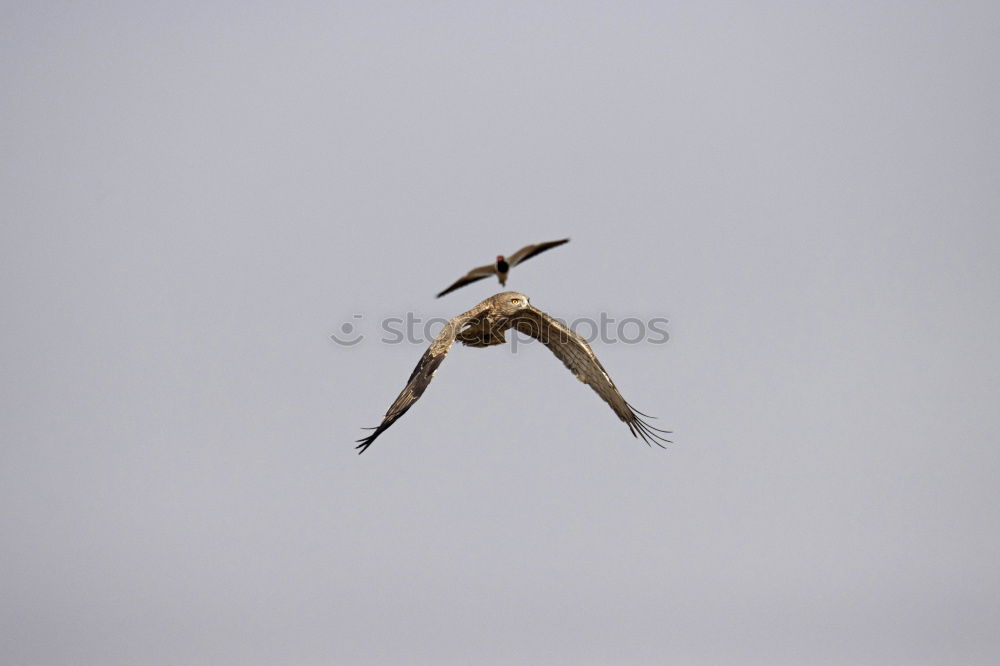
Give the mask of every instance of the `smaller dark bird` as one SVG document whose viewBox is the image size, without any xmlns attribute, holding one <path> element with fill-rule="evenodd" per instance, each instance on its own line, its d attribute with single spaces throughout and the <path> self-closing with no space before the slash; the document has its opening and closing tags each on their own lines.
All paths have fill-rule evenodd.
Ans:
<svg viewBox="0 0 1000 666">
<path fill-rule="evenodd" d="M 571 239 L 566 238 L 561 240 L 546 242 L 523 247 L 508 258 L 503 255 L 498 255 L 494 263 L 473 269 L 444 290 L 437 294 L 438 298 L 461 287 L 492 275 L 496 275 L 501 286 L 505 286 L 510 268 L 540 253 L 566 243 Z"/>
</svg>

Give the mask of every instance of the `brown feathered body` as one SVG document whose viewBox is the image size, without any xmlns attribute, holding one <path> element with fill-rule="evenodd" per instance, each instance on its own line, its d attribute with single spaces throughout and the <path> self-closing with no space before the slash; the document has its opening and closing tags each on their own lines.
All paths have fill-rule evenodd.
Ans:
<svg viewBox="0 0 1000 666">
<path fill-rule="evenodd" d="M 381 423 L 371 435 L 360 440 L 359 448 L 362 453 L 383 432 L 404 414 L 422 394 L 433 378 L 436 371 L 456 340 L 466 346 L 477 348 L 498 345 L 506 342 L 505 332 L 512 328 L 541 342 L 582 382 L 590 386 L 629 428 L 634 436 L 641 437 L 648 444 L 670 442 L 661 435 L 669 432 L 652 426 L 641 418 L 642 414 L 630 406 L 621 395 L 589 345 L 583 338 L 554 318 L 530 304 L 527 296 L 517 292 L 502 292 L 484 300 L 480 304 L 450 320 L 427 349 L 411 374 L 407 384 L 390 407 Z"/>
</svg>

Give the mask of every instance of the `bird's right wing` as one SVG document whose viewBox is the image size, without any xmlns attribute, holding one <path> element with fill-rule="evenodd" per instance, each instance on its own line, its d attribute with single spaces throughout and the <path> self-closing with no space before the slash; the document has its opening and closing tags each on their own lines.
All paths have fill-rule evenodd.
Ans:
<svg viewBox="0 0 1000 666">
<path fill-rule="evenodd" d="M 481 309 L 483 304 L 451 320 L 444 327 L 422 356 L 410 376 L 406 385 L 389 408 L 379 426 L 375 428 L 369 428 L 375 432 L 358 441 L 359 454 L 364 452 L 382 432 L 386 430 L 408 410 L 421 396 L 433 378 L 436 371 L 451 348 L 459 331 Z"/>
<path fill-rule="evenodd" d="M 663 435 L 671 432 L 655 428 L 640 417 L 646 415 L 634 409 L 623 397 L 585 339 L 546 313 L 533 306 L 529 306 L 513 317 L 513 326 L 519 331 L 542 342 L 579 380 L 588 385 L 609 405 L 620 419 L 627 425 L 634 436 L 641 437 L 647 444 L 654 443 L 662 447 L 662 442 L 671 443 Z"/>
<path fill-rule="evenodd" d="M 442 296 L 468 284 L 495 274 L 494 264 L 487 265 L 475 268 L 470 271 L 464 276 L 460 278 L 447 288 L 436 295 L 439 299 Z"/>
<path fill-rule="evenodd" d="M 559 240 L 540 243 L 523 247 L 508 258 L 508 262 L 511 266 L 515 266 L 538 254 L 547 250 L 569 242 L 569 238 Z"/>
</svg>

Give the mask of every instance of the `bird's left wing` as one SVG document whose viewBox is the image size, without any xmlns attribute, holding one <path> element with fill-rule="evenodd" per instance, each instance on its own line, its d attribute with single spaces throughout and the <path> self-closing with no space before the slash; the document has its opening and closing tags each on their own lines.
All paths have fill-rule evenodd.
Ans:
<svg viewBox="0 0 1000 666">
<path fill-rule="evenodd" d="M 647 416 L 633 409 L 622 396 L 587 342 L 579 335 L 544 312 L 533 306 L 529 306 L 513 317 L 512 323 L 517 330 L 542 342 L 578 379 L 591 387 L 614 411 L 636 437 L 641 437 L 648 444 L 655 443 L 662 447 L 662 442 L 671 443 L 663 435 L 671 432 L 655 428 L 640 417 Z"/>
<path fill-rule="evenodd" d="M 387 429 L 407 411 L 421 396 L 433 378 L 436 371 L 451 348 L 459 331 L 482 307 L 482 303 L 476 308 L 456 317 L 446 324 L 442 330 L 424 353 L 411 374 L 406 385 L 389 408 L 379 426 L 371 429 L 375 432 L 357 441 L 359 453 L 363 453 L 381 433 Z"/>
<path fill-rule="evenodd" d="M 569 242 L 569 238 L 525 246 L 506 259 L 510 266 L 514 266 L 542 252 Z"/>
<path fill-rule="evenodd" d="M 495 274 L 495 264 L 490 264 L 472 269 L 468 273 L 457 280 L 447 288 L 437 294 L 436 297 L 439 298 L 451 292 L 468 284 Z"/>
</svg>

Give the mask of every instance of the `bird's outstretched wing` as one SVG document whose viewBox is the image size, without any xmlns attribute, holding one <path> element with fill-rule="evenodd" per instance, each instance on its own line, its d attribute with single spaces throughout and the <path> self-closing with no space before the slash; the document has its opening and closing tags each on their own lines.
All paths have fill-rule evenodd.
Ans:
<svg viewBox="0 0 1000 666">
<path fill-rule="evenodd" d="M 359 453 L 363 453 L 381 433 L 387 429 L 407 411 L 421 396 L 433 378 L 436 371 L 451 348 L 459 331 L 482 308 L 483 304 L 451 320 L 442 330 L 424 353 L 411 374 L 406 385 L 387 411 L 380 425 L 375 428 L 368 428 L 374 432 L 364 438 L 357 440 Z"/>
<path fill-rule="evenodd" d="M 525 246 L 506 259 L 511 266 L 514 266 L 542 252 L 569 242 L 569 238 Z"/>
<path fill-rule="evenodd" d="M 671 443 L 663 436 L 671 432 L 653 427 L 642 416 L 652 418 L 636 410 L 624 399 L 588 344 L 581 336 L 534 306 L 529 306 L 513 317 L 513 325 L 517 330 L 542 342 L 581 381 L 590 386 L 614 411 L 636 437 L 640 437 L 648 444 L 654 443 L 662 447 L 664 443 Z"/>
<path fill-rule="evenodd" d="M 459 288 L 476 281 L 493 275 L 495 272 L 493 263 L 485 266 L 478 267 L 473 269 L 444 290 L 437 294 L 438 298 Z"/>
</svg>

